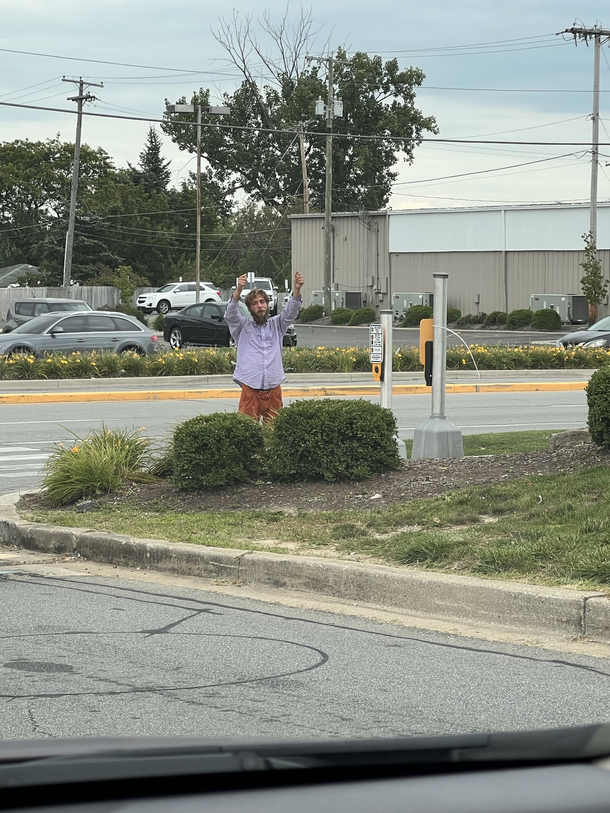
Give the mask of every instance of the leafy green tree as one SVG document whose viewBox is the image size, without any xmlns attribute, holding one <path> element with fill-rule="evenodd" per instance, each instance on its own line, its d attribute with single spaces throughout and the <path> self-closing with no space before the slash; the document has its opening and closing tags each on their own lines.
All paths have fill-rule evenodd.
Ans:
<svg viewBox="0 0 610 813">
<path fill-rule="evenodd" d="M 216 117 L 203 115 L 202 149 L 215 177 L 230 196 L 241 189 L 254 200 L 284 208 L 302 192 L 302 173 L 297 131 L 301 122 L 306 122 L 305 149 L 312 208 L 323 209 L 325 181 L 326 122 L 322 117 L 314 118 L 315 101 L 329 96 L 327 82 L 319 65 L 304 66 L 304 45 L 308 43 L 309 31 L 303 28 L 290 43 L 287 30 L 265 20 L 266 30 L 276 43 L 279 54 L 276 59 L 264 58 L 266 69 L 272 76 L 267 84 L 261 84 L 254 72 L 254 63 L 263 58 L 263 52 L 252 33 L 249 20 L 243 25 L 234 18 L 233 25 L 225 24 L 217 37 L 244 78 L 234 94 L 224 94 L 224 102 L 232 112 L 219 123 Z M 334 78 L 335 96 L 343 100 L 344 117 L 335 121 L 335 137 L 333 141 L 333 210 L 378 209 L 387 204 L 397 172 L 393 169 L 400 155 L 410 164 L 414 159 L 414 150 L 425 132 L 437 132 L 435 118 L 425 116 L 415 106 L 416 91 L 426 76 L 417 68 L 399 69 L 397 60 L 384 61 L 361 52 L 349 56 L 343 48 L 337 48 Z M 196 131 L 192 125 L 196 114 L 183 114 L 179 117 L 166 114 L 161 127 L 181 149 L 196 152 Z M 210 102 L 210 90 L 202 88 L 188 99 L 191 104 L 207 106 Z M 184 95 L 178 102 L 188 102 Z"/>
<path fill-rule="evenodd" d="M 608 292 L 608 281 L 603 279 L 602 264 L 597 253 L 597 248 L 594 242 L 592 232 L 589 232 L 582 235 L 585 245 L 584 253 L 585 257 L 581 265 L 585 273 L 580 282 L 582 291 L 586 298 L 589 305 L 589 321 L 592 325 L 597 319 L 597 315 L 598 307 L 605 298 Z"/>
</svg>

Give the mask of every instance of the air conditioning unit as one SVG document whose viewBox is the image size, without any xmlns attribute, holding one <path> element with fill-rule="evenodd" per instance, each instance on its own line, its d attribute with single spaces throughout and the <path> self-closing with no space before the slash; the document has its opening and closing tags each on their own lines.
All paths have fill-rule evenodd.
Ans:
<svg viewBox="0 0 610 813">
<path fill-rule="evenodd" d="M 392 307 L 394 319 L 402 319 L 409 308 L 415 305 L 427 305 L 433 308 L 433 303 L 434 297 L 433 293 L 392 293 Z"/>
<path fill-rule="evenodd" d="M 588 322 L 588 304 L 585 295 L 553 294 L 532 294 L 530 298 L 530 310 L 535 311 L 546 309 L 556 310 L 559 314 L 563 323 L 568 324 L 584 324 Z"/>
<path fill-rule="evenodd" d="M 331 306 L 332 310 L 338 307 L 346 307 L 345 302 L 345 291 L 331 291 Z M 312 294 L 311 304 L 314 305 L 318 304 L 324 306 L 324 291 L 313 291 Z"/>
</svg>

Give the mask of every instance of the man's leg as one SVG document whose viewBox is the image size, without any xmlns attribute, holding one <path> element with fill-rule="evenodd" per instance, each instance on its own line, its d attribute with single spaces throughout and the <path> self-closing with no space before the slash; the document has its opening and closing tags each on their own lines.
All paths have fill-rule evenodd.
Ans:
<svg viewBox="0 0 610 813">
<path fill-rule="evenodd" d="M 251 388 L 246 385 L 242 385 L 241 394 L 238 409 L 240 413 L 247 415 L 258 421 L 262 413 L 261 406 L 259 402 L 259 392 Z"/>
<path fill-rule="evenodd" d="M 279 411 L 283 406 L 281 385 L 278 386 L 264 393 L 260 393 L 259 396 L 265 396 L 260 398 L 260 406 L 264 422 L 267 423 L 273 421 Z"/>
</svg>

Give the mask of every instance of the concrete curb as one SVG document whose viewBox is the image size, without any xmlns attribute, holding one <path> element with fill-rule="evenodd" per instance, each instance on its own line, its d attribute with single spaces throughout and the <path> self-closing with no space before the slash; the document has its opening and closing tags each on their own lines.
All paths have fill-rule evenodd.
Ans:
<svg viewBox="0 0 610 813">
<path fill-rule="evenodd" d="M 240 582 L 250 586 L 289 590 L 404 611 L 416 615 L 457 622 L 572 638 L 582 638 L 610 644 L 610 599 L 601 592 L 542 587 L 518 583 L 449 575 L 323 558 L 206 547 L 112 534 L 84 528 L 67 528 L 26 522 L 18 518 L 14 505 L 20 495 L 4 495 L 0 503 L 0 543 L 46 553 L 77 555 L 85 559 L 125 567 L 140 567 L 179 575 Z"/>
<path fill-rule="evenodd" d="M 76 392 L 27 392 L 0 394 L 0 405 L 21 404 L 133 401 L 186 400 L 215 399 L 236 399 L 240 397 L 240 389 L 236 386 L 229 388 L 130 390 L 105 391 L 95 390 Z M 483 382 L 464 384 L 446 384 L 446 393 L 521 392 L 576 391 L 586 389 L 587 381 L 532 381 L 530 382 Z M 354 385 L 319 385 L 295 387 L 289 385 L 282 388 L 283 396 L 287 398 L 309 398 L 339 396 L 355 397 L 379 395 L 379 385 Z M 393 395 L 429 395 L 432 390 L 424 384 L 399 384 L 392 387 Z"/>
</svg>

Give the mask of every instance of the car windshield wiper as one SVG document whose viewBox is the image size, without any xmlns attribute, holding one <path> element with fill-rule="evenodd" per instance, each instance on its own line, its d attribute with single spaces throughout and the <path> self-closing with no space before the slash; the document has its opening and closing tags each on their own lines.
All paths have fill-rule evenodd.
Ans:
<svg viewBox="0 0 610 813">
<path fill-rule="evenodd" d="M 37 753 L 35 744 L 29 748 L 30 753 L 11 753 L 9 740 L 0 747 L 0 789 L 107 782 L 175 777 L 209 777 L 230 774 L 244 775 L 265 772 L 308 771 L 336 772 L 359 770 L 356 778 L 380 771 L 401 774 L 405 768 L 448 766 L 453 770 L 473 768 L 482 763 L 527 764 L 596 759 L 610 754 L 610 725 L 593 725 L 574 728 L 541 731 L 374 739 L 273 741 L 259 740 L 211 741 L 182 745 L 179 740 L 132 740 L 124 748 L 113 739 L 111 746 L 96 745 L 91 740 L 87 749 L 73 739 L 73 752 L 53 754 L 51 741 Z"/>
</svg>

